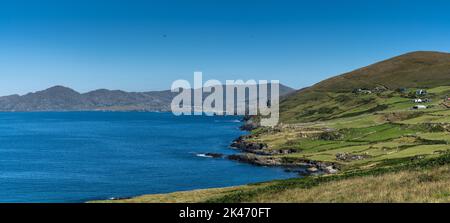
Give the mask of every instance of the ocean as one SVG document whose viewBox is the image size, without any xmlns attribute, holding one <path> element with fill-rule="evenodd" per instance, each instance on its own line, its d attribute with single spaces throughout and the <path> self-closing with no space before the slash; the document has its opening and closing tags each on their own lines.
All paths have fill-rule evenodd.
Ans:
<svg viewBox="0 0 450 223">
<path fill-rule="evenodd" d="M 295 173 L 286 172 L 280 168 L 258 167 L 221 158 L 217 159 L 201 155 L 209 152 L 214 153 L 231 154 L 239 152 L 228 147 L 232 140 L 246 133 L 239 130 L 240 123 L 238 117 L 228 116 L 174 116 L 170 113 L 132 112 L 34 112 L 30 113 L 0 113 L 0 202 L 18 202 L 47 203 L 55 202 L 75 203 L 101 199 L 120 198 L 149 194 L 238 185 L 271 180 L 296 177 Z"/>
</svg>

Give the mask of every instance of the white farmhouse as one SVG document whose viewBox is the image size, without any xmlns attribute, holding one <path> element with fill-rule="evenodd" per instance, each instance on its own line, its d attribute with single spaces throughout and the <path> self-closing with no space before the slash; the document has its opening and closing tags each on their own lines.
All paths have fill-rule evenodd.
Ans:
<svg viewBox="0 0 450 223">
<path fill-rule="evenodd" d="M 418 109 L 416 110 L 423 109 L 427 109 L 427 106 L 423 105 L 416 105 L 412 108 L 414 109 Z"/>
</svg>

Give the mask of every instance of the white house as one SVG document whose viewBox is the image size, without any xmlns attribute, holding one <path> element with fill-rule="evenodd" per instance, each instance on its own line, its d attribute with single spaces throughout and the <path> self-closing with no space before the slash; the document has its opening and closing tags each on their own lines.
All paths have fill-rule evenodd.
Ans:
<svg viewBox="0 0 450 223">
<path fill-rule="evenodd" d="M 416 103 L 422 103 L 425 102 L 421 99 L 414 99 L 413 102 Z"/>
<path fill-rule="evenodd" d="M 424 105 L 416 105 L 412 108 L 415 109 L 425 109 L 428 107 Z"/>
</svg>

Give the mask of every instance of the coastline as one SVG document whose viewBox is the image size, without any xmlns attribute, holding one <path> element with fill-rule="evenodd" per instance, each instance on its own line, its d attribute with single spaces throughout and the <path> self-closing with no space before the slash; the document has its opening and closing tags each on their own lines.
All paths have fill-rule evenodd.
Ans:
<svg viewBox="0 0 450 223">
<path fill-rule="evenodd" d="M 181 191 L 234 186 L 263 182 L 279 179 L 289 179 L 295 177 L 295 173 L 284 171 L 280 168 L 264 168 L 239 163 L 218 157 L 213 153 L 229 155 L 237 152 L 228 147 L 232 140 L 246 133 L 239 130 L 241 117 L 219 117 L 191 116 L 175 117 L 170 113 L 154 113 L 90 112 L 64 112 L 56 113 L 47 112 L 43 113 L 5 113 L 2 117 L 3 134 L 13 136 L 3 138 L 3 147 L 1 151 L 5 156 L 5 165 L 11 177 L 2 179 L 2 199 L 6 202 L 83 202 L 91 200 L 114 198 L 126 198 L 143 194 L 166 193 Z M 21 187 L 29 180 L 32 187 L 39 187 L 44 182 L 52 182 L 52 185 L 41 189 L 46 196 L 32 191 L 25 197 L 14 196 L 27 189 Z M 41 164 L 39 179 L 31 173 L 35 164 L 26 162 L 29 156 L 38 157 Z M 69 185 L 80 193 L 67 193 L 60 185 Z M 65 160 L 79 160 L 79 162 L 65 162 Z M 76 143 L 67 143 L 67 140 L 76 140 Z M 9 131 L 17 126 L 22 127 L 13 131 Z M 22 167 L 19 171 L 13 168 L 18 166 Z M 208 157 L 199 157 L 198 154 L 204 154 Z M 31 172 L 24 176 L 24 170 Z M 83 182 L 74 180 L 83 178 Z M 33 130 L 33 135 L 26 134 Z M 36 143 L 29 143 L 32 139 Z M 15 150 L 8 150 L 9 146 Z"/>
<path fill-rule="evenodd" d="M 258 143 L 247 141 L 253 137 L 253 134 L 243 134 L 231 142 L 229 147 L 240 152 L 240 153 L 229 155 L 208 152 L 203 154 L 197 154 L 213 159 L 225 159 L 257 166 L 266 167 L 274 167 L 281 168 L 288 172 L 294 172 L 298 175 L 293 179 L 302 178 L 301 176 L 334 174 L 338 172 L 338 168 L 336 164 L 305 159 L 288 159 L 281 157 L 277 157 L 277 155 L 285 155 L 294 152 L 289 150 L 278 150 L 270 151 L 265 143 Z M 210 197 L 215 194 L 224 194 L 245 189 L 251 188 L 253 184 L 246 184 L 227 187 L 208 188 L 184 191 L 177 191 L 169 193 L 144 194 L 130 197 L 115 197 L 104 200 L 96 200 L 86 201 L 86 203 L 107 203 L 111 202 L 118 203 L 133 203 L 149 199 L 156 202 L 170 202 L 167 198 L 167 196 L 181 200 L 188 203 L 200 201 L 204 197 Z M 252 122 L 250 118 L 244 117 L 241 121 L 241 130 L 248 133 L 259 127 Z M 261 182 L 256 184 L 270 184 L 271 180 L 267 182 Z M 189 198 L 196 193 L 196 199 Z"/>
<path fill-rule="evenodd" d="M 294 123 L 281 124 L 273 128 L 260 127 L 248 117 L 243 117 L 241 129 L 248 132 L 231 142 L 230 147 L 240 152 L 225 158 L 258 166 L 281 167 L 287 170 L 313 176 L 296 177 L 286 180 L 260 181 L 263 183 L 238 186 L 231 189 L 221 188 L 139 196 L 135 198 L 108 202 L 159 202 L 158 197 L 170 202 L 189 201 L 196 202 L 195 198 L 199 193 L 206 196 L 198 202 L 228 203 L 243 202 L 303 202 L 368 201 L 373 202 L 410 201 L 410 192 L 414 193 L 414 199 L 423 202 L 430 201 L 430 197 L 437 198 L 431 201 L 448 201 L 448 180 L 440 178 L 444 174 L 448 175 L 450 159 L 448 117 L 450 112 L 447 106 L 441 106 L 441 100 L 450 90 L 449 85 L 431 89 L 433 102 L 429 104 L 430 109 L 422 111 L 410 110 L 411 100 L 407 95 L 393 91 L 387 91 L 374 95 L 353 95 L 353 93 L 339 93 L 358 100 L 370 97 L 380 100 L 375 107 L 387 107 L 383 113 L 369 109 L 363 113 L 359 111 L 324 121 L 316 122 L 301 121 Z M 379 197 L 367 196 L 368 191 L 385 191 L 385 196 Z M 416 185 L 420 184 L 428 190 L 423 190 Z M 393 194 L 404 194 L 398 198 Z M 416 94 L 413 88 L 410 94 Z M 336 104 L 341 103 L 336 99 Z"/>
<path fill-rule="evenodd" d="M 235 161 L 247 163 L 258 166 L 279 167 L 283 168 L 287 171 L 291 171 L 299 173 L 299 175 L 324 174 L 332 174 L 337 173 L 339 168 L 337 164 L 333 163 L 317 161 L 301 158 L 292 158 L 280 157 L 280 155 L 287 155 L 294 152 L 288 149 L 276 150 L 267 150 L 268 146 L 263 143 L 258 143 L 246 141 L 253 136 L 251 135 L 246 135 L 238 138 L 229 146 L 242 152 L 241 153 L 228 156 L 227 158 Z"/>
<path fill-rule="evenodd" d="M 281 155 L 288 155 L 296 152 L 292 149 L 280 149 L 272 150 L 266 143 L 250 141 L 255 137 L 255 134 L 246 134 L 248 135 L 243 135 L 236 139 L 231 143 L 230 147 L 238 150 L 242 153 L 228 156 L 227 158 L 235 161 L 247 163 L 259 166 L 280 167 L 288 171 L 296 172 L 300 175 L 323 174 L 333 174 L 339 172 L 339 167 L 336 163 L 316 161 L 303 158 L 287 158 Z M 251 118 L 253 117 L 246 116 L 242 119 L 243 125 L 239 128 L 244 131 L 251 132 L 261 127 Z"/>
</svg>

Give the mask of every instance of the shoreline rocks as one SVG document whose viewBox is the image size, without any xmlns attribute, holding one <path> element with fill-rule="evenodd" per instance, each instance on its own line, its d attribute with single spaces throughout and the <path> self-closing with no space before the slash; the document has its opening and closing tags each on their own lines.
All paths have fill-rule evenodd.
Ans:
<svg viewBox="0 0 450 223">
<path fill-rule="evenodd" d="M 205 153 L 205 156 L 213 158 L 220 158 L 224 157 L 224 155 L 219 153 Z"/>
<path fill-rule="evenodd" d="M 199 154 L 195 154 L 200 157 L 215 158 L 217 159 L 225 157 L 224 156 L 224 154 L 216 153 L 203 153 Z"/>
<path fill-rule="evenodd" d="M 298 151 L 294 149 L 287 149 L 269 150 L 267 144 L 258 142 L 250 141 L 255 135 L 242 135 L 231 143 L 230 147 L 237 149 L 243 152 L 243 153 L 231 155 L 227 156 L 227 159 L 251 164 L 261 166 L 275 166 L 284 168 L 288 171 L 292 171 L 304 174 L 304 173 L 311 174 L 323 174 L 321 173 L 333 174 L 339 171 L 337 164 L 317 161 L 300 158 L 278 157 L 275 155 L 285 155 L 294 153 Z M 240 128 L 243 130 L 252 130 L 258 127 L 253 121 L 251 117 L 247 116 L 243 118 L 244 125 Z M 324 135 L 322 130 L 319 135 L 323 135 L 324 138 L 329 138 L 342 137 L 338 134 L 328 133 L 328 135 Z"/>
<path fill-rule="evenodd" d="M 225 156 L 222 154 L 207 153 L 203 155 L 214 158 L 220 158 L 224 157 L 230 160 L 246 163 L 259 166 L 281 167 L 290 172 L 296 172 L 300 174 L 333 174 L 339 172 L 339 167 L 337 164 L 317 161 L 301 158 L 281 157 L 276 155 L 285 155 L 299 152 L 295 149 L 283 149 L 271 150 L 267 144 L 250 140 L 256 136 L 254 135 L 242 135 L 231 143 L 230 147 L 241 151 L 242 153 Z M 243 119 L 244 125 L 240 127 L 243 130 L 250 131 L 259 127 L 257 123 L 249 116 L 245 116 Z M 315 131 L 314 134 L 322 135 L 325 138 L 331 138 L 342 137 L 338 134 L 329 133 L 325 135 L 322 131 Z"/>
<path fill-rule="evenodd" d="M 267 148 L 267 145 L 263 143 L 251 142 L 249 142 L 245 140 L 247 138 L 244 136 L 239 137 L 239 138 L 232 142 L 231 147 L 239 149 L 243 151 L 252 152 L 253 152 Z"/>
<path fill-rule="evenodd" d="M 292 158 L 288 159 L 284 157 L 275 157 L 271 156 L 261 155 L 250 153 L 241 153 L 227 156 L 228 159 L 240 162 L 247 163 L 259 166 L 280 167 L 286 168 L 290 171 L 295 170 L 295 172 L 312 174 L 315 173 L 322 173 L 333 174 L 338 172 L 340 170 L 336 164 L 310 160 L 299 158 Z"/>
<path fill-rule="evenodd" d="M 247 163 L 260 166 L 280 166 L 282 163 L 280 158 L 271 157 L 267 156 L 263 156 L 251 153 L 243 153 L 239 154 L 229 155 L 227 158 L 230 160 L 232 160 Z"/>
<path fill-rule="evenodd" d="M 267 144 L 255 142 L 250 142 L 246 140 L 251 136 L 242 136 L 237 139 L 233 141 L 230 147 L 237 149 L 244 152 L 251 153 L 259 155 L 284 155 L 294 153 L 298 150 L 292 149 L 285 149 L 269 150 Z"/>
<path fill-rule="evenodd" d="M 241 130 L 246 131 L 251 131 L 259 127 L 260 127 L 259 123 L 258 123 L 252 119 L 252 116 L 246 116 L 241 120 L 245 123 L 240 127 Z"/>
</svg>

